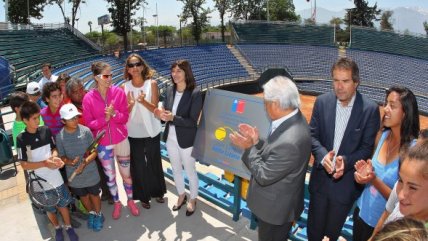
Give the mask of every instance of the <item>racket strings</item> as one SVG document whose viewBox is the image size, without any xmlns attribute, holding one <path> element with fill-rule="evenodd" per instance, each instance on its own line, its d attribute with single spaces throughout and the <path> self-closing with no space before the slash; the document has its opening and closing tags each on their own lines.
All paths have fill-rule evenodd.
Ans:
<svg viewBox="0 0 428 241">
<path fill-rule="evenodd" d="M 63 196 L 59 190 L 48 183 L 42 180 L 36 179 L 30 181 L 29 189 L 30 195 L 31 196 L 33 201 L 42 206 L 49 207 L 57 205 L 59 201 Z"/>
</svg>

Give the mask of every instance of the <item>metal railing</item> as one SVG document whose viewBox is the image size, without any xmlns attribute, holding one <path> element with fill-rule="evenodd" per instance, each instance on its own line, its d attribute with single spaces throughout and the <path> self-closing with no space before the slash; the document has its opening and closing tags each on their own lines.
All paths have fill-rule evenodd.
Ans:
<svg viewBox="0 0 428 241">
<path fill-rule="evenodd" d="M 102 48 L 96 44 L 88 38 L 82 33 L 77 29 L 72 27 L 71 25 L 67 23 L 68 24 L 64 24 L 64 27 L 68 29 L 76 36 L 85 42 L 93 48 L 100 52 L 102 51 Z"/>
</svg>

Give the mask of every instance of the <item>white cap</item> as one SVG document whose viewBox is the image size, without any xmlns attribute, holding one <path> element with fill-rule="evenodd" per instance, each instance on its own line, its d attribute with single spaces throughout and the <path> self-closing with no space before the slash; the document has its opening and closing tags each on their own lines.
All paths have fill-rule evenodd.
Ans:
<svg viewBox="0 0 428 241">
<path fill-rule="evenodd" d="M 60 113 L 61 119 L 69 120 L 75 117 L 76 116 L 80 115 L 80 114 L 77 109 L 76 106 L 70 103 L 63 105 L 60 109 Z"/>
<path fill-rule="evenodd" d="M 31 82 L 27 84 L 26 93 L 30 95 L 34 95 L 40 93 L 41 91 L 39 84 L 36 82 Z"/>
</svg>

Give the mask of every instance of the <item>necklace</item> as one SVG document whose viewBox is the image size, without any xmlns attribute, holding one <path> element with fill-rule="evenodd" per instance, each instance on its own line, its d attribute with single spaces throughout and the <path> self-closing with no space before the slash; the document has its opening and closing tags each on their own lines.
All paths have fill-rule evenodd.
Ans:
<svg viewBox="0 0 428 241">
<path fill-rule="evenodd" d="M 386 155 L 386 161 L 388 161 L 390 157 L 390 155 L 394 153 L 397 148 L 399 147 L 400 143 L 395 144 L 391 149 L 392 136 L 392 132 L 388 137 L 389 138 L 388 143 Z"/>
</svg>

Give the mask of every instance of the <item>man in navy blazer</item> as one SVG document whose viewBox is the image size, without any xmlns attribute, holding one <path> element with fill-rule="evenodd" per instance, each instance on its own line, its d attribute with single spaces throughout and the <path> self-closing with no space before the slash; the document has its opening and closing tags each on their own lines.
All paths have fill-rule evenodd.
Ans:
<svg viewBox="0 0 428 241">
<path fill-rule="evenodd" d="M 317 97 L 314 107 L 310 123 L 312 139 L 312 153 L 315 158 L 311 174 L 309 186 L 310 200 L 308 218 L 308 240 L 313 241 L 321 241 L 325 235 L 332 240 L 337 240 L 347 216 L 353 205 L 361 193 L 363 187 L 354 181 L 354 163 L 361 159 L 365 160 L 371 157 L 373 151 L 376 134 L 380 127 L 380 115 L 378 106 L 375 102 L 361 95 L 356 89 L 360 83 L 358 64 L 348 58 L 340 58 L 333 66 L 331 70 L 333 81 L 333 92 L 323 94 Z"/>
<path fill-rule="evenodd" d="M 239 133 L 230 134 L 231 143 L 245 150 L 241 159 L 251 172 L 251 178 L 247 198 L 247 202 L 250 209 L 256 216 L 258 221 L 258 233 L 259 241 L 286 241 L 293 221 L 298 219 L 304 207 L 304 183 L 311 150 L 311 138 L 308 124 L 299 109 L 300 99 L 296 85 L 289 79 L 283 76 L 277 76 L 267 82 L 264 86 L 264 99 L 266 112 L 272 121 L 270 136 L 266 139 L 259 139 L 258 129 L 247 124 L 239 124 Z"/>
</svg>

